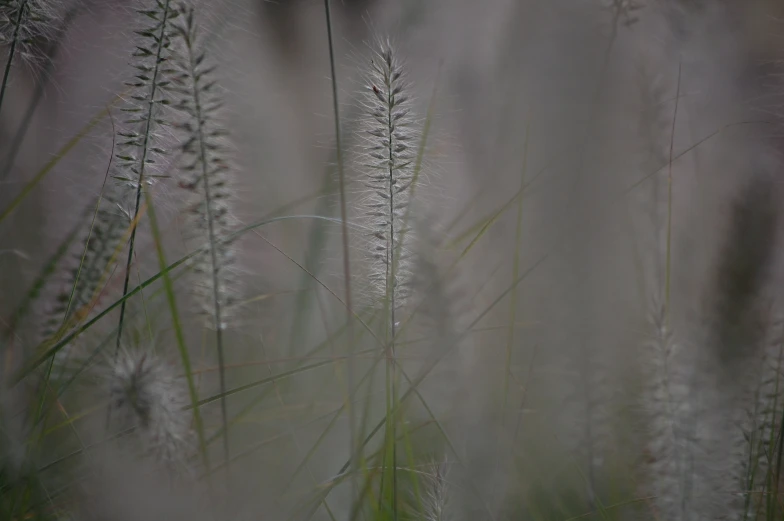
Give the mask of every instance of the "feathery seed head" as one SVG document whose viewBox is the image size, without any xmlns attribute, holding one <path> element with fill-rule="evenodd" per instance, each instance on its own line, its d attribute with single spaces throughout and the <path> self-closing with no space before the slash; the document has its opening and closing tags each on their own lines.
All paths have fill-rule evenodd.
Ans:
<svg viewBox="0 0 784 521">
<path fill-rule="evenodd" d="M 89 204 L 78 225 L 78 231 L 81 235 L 80 240 L 75 241 L 70 261 L 55 282 L 58 286 L 53 304 L 46 312 L 43 334 L 46 339 L 53 334 L 70 318 L 77 314 L 84 313 L 110 273 L 113 254 L 127 226 L 127 219 L 116 199 L 118 194 L 110 192 L 102 194 L 98 207 Z"/>
<path fill-rule="evenodd" d="M 174 106 L 183 117 L 176 125 L 182 134 L 183 164 L 178 185 L 189 192 L 187 210 L 192 238 L 204 245 L 201 254 L 195 257 L 192 264 L 196 277 L 196 297 L 210 327 L 221 329 L 226 328 L 236 296 L 237 287 L 234 269 L 235 253 L 228 238 L 233 228 L 231 212 L 235 195 L 232 180 L 234 168 L 230 159 L 231 154 L 227 131 L 220 116 L 223 105 L 221 88 L 213 77 L 216 67 L 204 50 L 193 9 L 182 6 L 184 16 L 174 27 L 179 46 L 173 64 L 175 68 L 171 89 L 179 99 Z"/>
<path fill-rule="evenodd" d="M 426 486 L 426 494 L 423 500 L 424 512 L 426 521 L 446 521 L 448 518 L 447 511 L 449 500 L 449 486 L 447 478 L 449 470 L 449 462 L 445 459 L 441 462 L 433 461 L 430 466 L 430 471 L 427 475 Z"/>
<path fill-rule="evenodd" d="M 161 461 L 171 463 L 182 459 L 186 454 L 190 444 L 191 433 L 189 416 L 184 409 L 189 403 L 183 380 L 173 372 L 173 367 L 149 351 L 130 352 L 122 348 L 112 364 L 108 376 L 110 386 L 111 410 L 118 415 L 123 428 L 134 428 L 140 437 L 144 450 Z"/>
<path fill-rule="evenodd" d="M 409 85 L 405 77 L 404 68 L 389 40 L 379 42 L 371 57 L 364 99 L 362 105 L 365 115 L 364 126 L 361 136 L 361 152 L 358 162 L 365 175 L 363 183 L 368 191 L 362 206 L 371 231 L 367 251 L 371 266 L 370 282 L 377 297 L 392 299 L 395 307 L 402 306 L 409 295 L 411 274 L 410 255 L 406 247 L 412 232 L 407 222 L 407 211 L 414 179 L 414 163 L 416 155 L 416 134 L 410 108 Z"/>
<path fill-rule="evenodd" d="M 664 518 L 673 519 L 679 518 L 685 505 L 690 501 L 688 484 L 691 478 L 688 461 L 692 437 L 689 433 L 689 423 L 695 414 L 689 405 L 689 386 L 684 353 L 668 325 L 665 307 L 661 299 L 655 299 L 650 305 L 647 318 L 650 334 L 641 356 L 645 372 L 645 390 L 641 404 L 647 418 L 648 432 L 646 451 L 650 459 L 648 469 L 649 474 L 645 482 L 646 492 L 656 496 L 655 504 Z"/>
<path fill-rule="evenodd" d="M 136 215 L 138 194 L 142 183 L 150 184 L 162 171 L 165 149 L 160 129 L 167 126 L 168 116 L 165 109 L 172 103 L 168 90 L 171 81 L 172 69 L 170 64 L 172 36 L 172 24 L 179 14 L 172 0 L 153 0 L 146 3 L 146 8 L 137 10 L 146 22 L 140 29 L 135 31 L 137 38 L 132 56 L 133 78 L 126 82 L 128 93 L 122 110 L 126 116 L 117 132 L 114 179 L 127 189 L 126 213 L 132 218 Z"/>
<path fill-rule="evenodd" d="M 35 62 L 39 53 L 35 49 L 36 40 L 49 40 L 54 32 L 54 23 L 57 18 L 57 9 L 59 2 L 55 0 L 3 0 L 0 4 L 0 46 L 14 48 L 14 56 L 18 57 L 27 62 Z"/>
<path fill-rule="evenodd" d="M 40 307 L 36 311 L 38 340 L 42 342 L 49 341 L 59 332 L 63 335 L 85 321 L 95 309 L 98 298 L 111 274 L 115 262 L 114 253 L 127 227 L 128 221 L 116 201 L 114 192 L 117 187 L 108 187 L 109 193 L 103 193 L 97 204 L 88 204 L 72 230 L 62 242 L 50 260 L 49 280 L 42 282 L 41 292 L 49 298 L 42 300 Z M 79 338 L 64 346 L 54 356 L 54 378 L 81 367 L 85 353 L 84 338 Z"/>
</svg>

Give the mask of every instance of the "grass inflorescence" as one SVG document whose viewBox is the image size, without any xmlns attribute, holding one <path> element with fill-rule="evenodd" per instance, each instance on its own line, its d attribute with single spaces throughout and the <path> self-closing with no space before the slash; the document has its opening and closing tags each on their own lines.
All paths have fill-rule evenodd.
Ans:
<svg viewBox="0 0 784 521">
<path fill-rule="evenodd" d="M 774 133 L 780 80 L 758 64 L 779 55 L 761 28 L 784 12 L 768 1 L 751 8 L 701 2 L 588 1 L 516 2 L 324 2 L 319 13 L 295 2 L 269 3 L 259 10 L 234 1 L 142 0 L 127 5 L 87 0 L 0 0 L 0 47 L 4 59 L 0 101 L 0 274 L 0 520 L 169 518 L 384 521 L 655 520 L 774 521 L 784 515 L 784 401 L 779 198 L 780 142 Z M 365 53 L 349 68 L 342 51 L 365 42 Z M 360 12 L 374 23 L 356 24 Z"/>
</svg>

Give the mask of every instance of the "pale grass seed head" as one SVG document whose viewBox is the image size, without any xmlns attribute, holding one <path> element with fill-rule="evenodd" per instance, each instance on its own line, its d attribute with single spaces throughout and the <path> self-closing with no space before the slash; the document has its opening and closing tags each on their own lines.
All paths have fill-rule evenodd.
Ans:
<svg viewBox="0 0 784 521">
<path fill-rule="evenodd" d="M 149 350 L 131 350 L 121 349 L 111 364 L 108 372 L 111 418 L 117 421 L 122 429 L 132 429 L 140 443 L 142 452 L 163 463 L 172 464 L 182 461 L 189 455 L 192 439 L 190 415 L 185 409 L 189 402 L 183 377 L 178 375 L 175 368 Z"/>
<path fill-rule="evenodd" d="M 80 217 L 75 230 L 73 244 L 63 244 L 69 248 L 62 268 L 53 278 L 53 294 L 43 318 L 42 341 L 52 336 L 65 324 L 72 326 L 74 321 L 82 319 L 91 311 L 100 292 L 111 274 L 115 251 L 127 227 L 127 219 L 124 211 L 117 201 L 117 190 L 110 189 L 97 201 L 88 205 Z"/>
<path fill-rule="evenodd" d="M 450 465 L 446 458 L 442 461 L 432 461 L 429 466 L 425 484 L 425 493 L 423 498 L 424 510 L 424 521 L 446 521 L 451 518 L 448 515 L 450 494 L 448 476 Z"/>
<path fill-rule="evenodd" d="M 194 289 L 200 312 L 209 327 L 222 329 L 228 326 L 239 291 L 235 263 L 235 251 L 230 236 L 235 227 L 232 212 L 236 196 L 233 182 L 236 171 L 228 131 L 222 116 L 224 106 L 223 91 L 216 78 L 217 65 L 207 54 L 203 35 L 193 9 L 183 5 L 179 8 L 184 15 L 173 25 L 177 43 L 173 61 L 174 69 L 171 90 L 177 99 L 173 106 L 178 112 L 177 128 L 180 132 L 182 159 L 178 182 L 179 187 L 188 192 L 185 208 L 189 238 L 202 247 L 202 253 L 194 258 L 192 266 L 196 276 Z"/>
<path fill-rule="evenodd" d="M 412 275 L 411 258 L 408 246 L 412 230 L 408 209 L 412 187 L 418 135 L 411 112 L 410 87 L 405 75 L 404 65 L 390 41 L 379 39 L 374 48 L 368 69 L 361 106 L 364 116 L 360 132 L 361 151 L 357 160 L 359 169 L 363 172 L 364 197 L 361 204 L 369 236 L 366 251 L 370 266 L 369 280 L 374 300 L 393 299 L 395 308 L 402 306 L 410 295 L 410 284 Z"/>
<path fill-rule="evenodd" d="M 172 68 L 171 61 L 172 23 L 179 15 L 172 2 L 167 0 L 147 0 L 137 11 L 141 22 L 135 34 L 131 64 L 133 76 L 125 82 L 126 90 L 122 111 L 124 118 L 118 122 L 113 177 L 124 193 L 121 203 L 130 221 L 135 215 L 141 184 L 151 185 L 156 179 L 168 174 L 166 158 L 168 136 L 169 112 L 166 108 L 173 103 L 168 88 L 171 82 Z"/>
<path fill-rule="evenodd" d="M 687 448 L 688 444 L 687 423 L 689 412 L 687 401 L 688 393 L 688 381 L 681 349 L 668 325 L 665 306 L 659 298 L 650 305 L 647 317 L 649 337 L 645 343 L 641 358 L 646 379 L 642 405 L 646 415 L 647 435 L 645 451 L 648 462 L 643 486 L 644 492 L 655 496 L 654 505 L 665 518 L 677 518 L 690 500 L 688 493 L 689 472 Z"/>
</svg>

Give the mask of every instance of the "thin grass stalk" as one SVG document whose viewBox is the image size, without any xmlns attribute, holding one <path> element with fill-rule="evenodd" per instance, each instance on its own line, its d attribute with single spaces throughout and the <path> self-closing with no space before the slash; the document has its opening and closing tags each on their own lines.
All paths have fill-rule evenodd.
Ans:
<svg viewBox="0 0 784 521">
<path fill-rule="evenodd" d="M 354 348 L 354 336 L 352 318 L 351 272 L 350 268 L 349 237 L 347 225 L 347 209 L 345 183 L 345 173 L 342 148 L 338 92 L 330 4 L 330 0 L 324 0 L 325 13 L 330 64 L 336 147 L 336 154 L 338 177 L 338 187 L 340 198 L 341 230 L 343 253 L 343 274 L 345 289 L 346 319 L 346 327 L 349 349 L 349 359 L 347 363 L 347 376 L 349 388 L 353 388 L 356 378 L 353 360 Z M 356 462 L 355 451 L 358 450 L 354 414 L 354 409 L 351 403 L 347 403 L 350 435 L 350 447 L 351 461 Z M 352 478 L 352 490 L 355 498 L 357 490 L 356 482 Z"/>
<path fill-rule="evenodd" d="M 392 410 L 397 410 L 399 378 L 397 374 L 394 351 L 397 333 L 395 313 L 396 303 L 394 299 L 395 287 L 397 276 L 397 267 L 403 253 L 403 244 L 410 228 L 409 223 L 412 207 L 411 202 L 415 192 L 422 169 L 427 140 L 432 122 L 438 85 L 441 69 L 440 63 L 439 65 L 429 105 L 413 169 L 413 175 L 409 185 L 408 203 L 405 208 L 399 242 L 390 244 L 390 249 L 392 253 L 392 262 L 387 261 L 388 267 L 391 263 L 392 269 L 387 279 L 387 286 L 391 286 L 391 291 L 386 292 L 391 295 L 391 340 L 389 340 L 393 366 L 392 383 Z M 394 218 L 394 200 L 393 163 L 392 159 L 393 149 L 390 145 L 389 149 L 390 163 L 390 208 L 391 222 Z M 417 477 L 414 474 L 417 501 L 421 504 Z M 393 466 L 395 473 L 397 468 L 395 453 L 397 448 L 393 446 Z M 392 418 L 393 429 L 391 433 L 391 439 L 397 439 L 394 430 L 396 419 Z M 390 237 L 394 237 L 394 227 L 391 226 Z M 395 481 L 395 492 L 393 501 L 396 505 L 396 478 Z M 389 121 L 391 126 L 393 118 L 390 114 Z M 390 140 L 392 132 L 390 127 Z M 388 113 L 391 114 L 391 106 Z"/>
<path fill-rule="evenodd" d="M 88 233 L 77 270 L 75 278 L 68 300 L 63 318 L 63 323 L 61 327 L 64 325 L 70 313 L 82 273 L 82 269 L 88 257 L 89 247 L 99 210 L 104 196 L 104 192 L 114 156 L 116 143 L 115 126 L 114 120 L 109 114 L 112 127 L 112 142 L 108 165 L 106 171 L 97 202 L 92 217 Z"/>
<path fill-rule="evenodd" d="M 414 470 L 415 469 L 416 459 L 413 450 L 413 445 L 411 440 L 410 431 L 407 426 L 408 425 L 403 424 L 403 434 L 402 436 L 407 458 L 409 471 L 409 477 L 412 482 L 414 500 L 418 509 L 421 514 L 425 514 L 425 506 L 422 497 L 421 489 L 419 481 L 419 473 Z"/>
<path fill-rule="evenodd" d="M 378 40 L 371 62 L 365 101 L 362 105 L 367 116 L 366 134 L 360 166 L 367 171 L 364 184 L 370 191 L 364 204 L 367 216 L 372 222 L 371 238 L 367 246 L 367 254 L 370 264 L 369 282 L 375 297 L 381 299 L 386 318 L 384 329 L 384 348 L 386 359 L 386 407 L 388 416 L 396 409 L 399 380 L 396 364 L 397 310 L 403 303 L 408 292 L 409 274 L 406 269 L 401 270 L 405 254 L 401 240 L 404 230 L 398 220 L 403 218 L 410 201 L 410 192 L 413 182 L 412 167 L 415 157 L 411 154 L 412 122 L 409 115 L 407 87 L 403 68 L 389 41 Z M 395 440 L 396 418 L 388 417 L 386 447 L 381 486 L 381 496 L 392 504 L 392 518 L 398 518 L 396 446 L 389 444 Z"/>
<path fill-rule="evenodd" d="M 149 191 L 145 188 L 143 192 L 148 205 L 148 213 L 157 255 L 162 276 L 167 300 L 170 310 L 178 349 L 182 362 L 191 401 L 194 421 L 198 438 L 199 446 L 205 467 L 209 472 L 210 464 L 205 441 L 202 418 L 198 406 L 199 400 L 192 373 L 190 360 L 179 317 L 173 285 L 162 244 L 159 227 Z"/>
<path fill-rule="evenodd" d="M 287 418 L 286 425 L 285 434 L 290 436 L 298 453 L 302 453 L 302 448 L 296 437 L 296 431 L 291 421 Z M 272 386 L 275 390 L 275 394 L 278 402 L 284 410 L 286 405 L 280 389 L 279 382 L 273 380 Z M 259 334 L 259 342 L 262 350 L 261 355 L 266 358 L 267 356 L 266 344 L 263 339 L 263 335 Z M 332 521 L 336 521 L 331 509 L 328 504 L 325 497 L 322 502 L 327 513 Z M 310 467 L 305 459 L 305 467 L 314 486 L 318 484 Z M 330 425 L 340 416 L 340 412 L 344 409 L 342 405 L 335 415 Z M 268 363 L 267 368 L 269 376 L 274 376 L 271 366 Z M 337 372 L 339 369 L 339 361 L 337 359 L 334 364 Z"/>
<path fill-rule="evenodd" d="M 672 193 L 673 181 L 672 172 L 675 131 L 680 93 L 681 82 L 682 62 L 679 62 L 679 64 L 674 111 L 671 130 L 671 135 L 669 151 L 668 172 L 667 228 L 666 237 L 666 251 L 665 274 L 665 320 L 669 321 L 670 310 L 671 282 L 671 252 L 673 195 Z"/>
<path fill-rule="evenodd" d="M 62 330 L 66 326 L 68 319 L 75 292 L 79 282 L 79 277 L 86 258 L 89 244 L 98 209 L 101 203 L 100 196 L 93 217 L 88 235 L 74 282 L 69 296 L 67 305 L 62 320 L 60 327 Z M 50 388 L 50 381 L 56 357 L 52 356 L 49 360 L 46 368 L 44 372 L 43 380 L 40 386 L 40 400 L 38 400 L 38 406 L 32 424 L 36 426 L 39 424 L 44 408 L 47 392 Z M 41 432 L 36 440 L 39 447 L 43 440 L 45 433 L 45 422 L 41 427 Z M 28 450 L 32 450 L 32 446 L 28 446 Z M 108 173 L 107 169 L 107 175 L 104 180 L 104 186 Z M 115 149 L 113 144 L 112 151 Z M 53 398 L 56 402 L 57 397 Z M 103 195 L 103 186 L 101 192 Z"/>
<path fill-rule="evenodd" d="M 88 123 L 83 126 L 78 133 L 61 147 L 58 151 L 35 175 L 22 189 L 18 195 L 9 203 L 7 207 L 0 212 L 0 223 L 15 211 L 17 208 L 33 190 L 54 168 L 87 134 L 108 114 L 110 108 L 106 107 L 93 116 Z"/>
<path fill-rule="evenodd" d="M 79 222 L 65 237 L 58 246 L 54 253 L 49 257 L 32 285 L 30 290 L 19 305 L 11 317 L 7 326 L 2 335 L 2 343 L 10 345 L 12 336 L 16 333 L 18 326 L 30 310 L 31 306 L 39 297 L 50 277 L 55 273 L 60 262 L 66 255 L 82 227 L 83 222 Z M 0 356 L 0 374 L 6 377 L 3 364 L 5 360 L 5 356 Z"/>
<path fill-rule="evenodd" d="M 235 424 L 249 414 L 253 407 L 257 404 L 268 394 L 270 387 L 257 395 L 252 399 L 248 403 L 238 414 L 234 416 L 230 422 L 230 426 Z M 301 358 L 300 363 L 295 369 L 302 368 L 303 363 L 326 347 L 334 338 L 338 338 L 343 332 L 344 326 L 327 339 L 323 341 L 309 351 Z M 220 429 L 207 440 L 208 444 L 212 442 L 223 433 Z M 291 483 L 302 465 L 300 464 L 288 483 L 282 488 L 285 490 L 290 487 Z M 371 317 L 371 322 L 375 319 L 375 315 Z M 357 387 L 364 381 L 363 377 Z M 345 408 L 341 408 L 340 410 L 341 414 Z M 357 336 L 361 338 L 361 334 Z"/>
<path fill-rule="evenodd" d="M 548 255 L 546 254 L 541 257 L 532 265 L 509 287 L 500 294 L 480 313 L 471 321 L 459 335 L 456 340 L 455 344 L 471 332 L 474 327 L 512 291 L 538 267 L 547 259 Z M 410 384 L 405 393 L 401 396 L 400 403 L 408 399 L 410 395 L 415 393 L 418 386 L 435 368 L 446 356 L 454 346 L 454 343 L 450 348 L 439 354 L 422 370 L 418 376 L 410 380 Z M 383 417 L 363 439 L 362 447 L 366 446 L 373 438 L 385 425 L 387 418 Z M 336 474 L 337 476 L 341 476 L 348 470 L 351 465 L 351 461 L 346 461 Z M 328 495 L 329 490 L 325 491 Z"/>
<path fill-rule="evenodd" d="M 67 331 L 74 319 L 79 320 L 91 312 L 111 271 L 116 266 L 116 254 L 122 233 L 122 224 L 118 218 L 101 209 L 105 199 L 111 201 L 111 197 L 106 197 L 104 192 L 108 169 L 93 213 L 89 228 L 67 299 L 66 306 L 57 311 L 63 313 L 55 331 L 46 331 L 47 336 Z M 69 350 L 59 363 L 60 369 L 56 379 L 61 378 L 71 353 Z M 55 360 L 54 355 L 51 360 Z"/>
<path fill-rule="evenodd" d="M 130 235 L 130 231 L 136 226 L 139 219 L 143 216 L 146 209 L 142 208 L 136 219 L 131 223 L 114 249 L 93 290 L 87 302 L 79 309 L 49 338 L 41 343 L 38 348 L 46 348 L 45 354 L 41 356 L 28 368 L 22 371 L 17 381 L 22 379 L 75 338 L 104 316 L 112 309 L 129 298 L 130 293 L 86 323 L 76 331 L 69 334 L 63 338 L 66 333 L 80 324 L 88 313 L 98 303 L 103 285 L 110 275 L 110 268 L 116 261 L 120 253 L 126 237 Z M 140 292 L 144 287 L 137 286 L 133 292 Z M 56 342 L 55 346 L 49 348 L 48 346 Z"/>
<path fill-rule="evenodd" d="M 11 381 L 12 385 L 18 384 L 23 379 L 53 356 L 61 349 L 95 324 L 124 302 L 173 270 L 186 263 L 202 251 L 196 250 L 182 257 L 178 260 L 168 265 L 165 269 L 153 275 L 108 306 L 97 315 L 64 337 L 57 340 L 55 344 L 50 347 L 51 341 L 45 341 L 36 348 L 40 349 L 46 347 L 45 351 L 31 363 L 17 372 Z M 277 218 L 268 219 L 248 225 L 232 233 L 224 241 L 230 241 L 253 229 L 275 222 L 288 219 L 297 218 L 324 219 L 319 216 L 286 216 Z"/>
<path fill-rule="evenodd" d="M 520 251 L 522 236 L 523 210 L 523 199 L 522 192 L 526 184 L 526 180 L 530 126 L 530 121 L 526 126 L 523 154 L 523 163 L 520 180 L 520 189 L 521 195 L 518 199 L 517 204 L 517 215 L 514 248 L 512 280 L 516 280 L 519 275 L 520 263 Z M 506 412 L 508 403 L 509 381 L 511 372 L 512 354 L 516 318 L 517 314 L 517 306 L 518 292 L 514 291 L 510 296 L 509 326 L 507 334 L 506 361 L 504 372 L 503 389 L 502 425 L 505 424 Z"/>
<path fill-rule="evenodd" d="M 398 396 L 398 381 L 395 346 L 396 334 L 396 302 L 395 295 L 397 282 L 396 277 L 398 260 L 394 254 L 396 250 L 395 237 L 395 218 L 394 149 L 390 145 L 389 150 L 389 185 L 390 247 L 387 252 L 387 256 L 393 256 L 390 263 L 388 259 L 387 291 L 389 296 L 390 306 L 390 316 L 389 329 L 390 333 L 387 363 L 391 373 L 391 401 L 392 411 L 397 410 Z M 397 521 L 397 489 L 396 418 L 392 417 L 388 423 L 390 427 L 392 478 L 392 497 L 393 519 Z M 392 108 L 390 103 L 388 115 L 390 140 L 393 132 L 392 119 Z"/>
</svg>

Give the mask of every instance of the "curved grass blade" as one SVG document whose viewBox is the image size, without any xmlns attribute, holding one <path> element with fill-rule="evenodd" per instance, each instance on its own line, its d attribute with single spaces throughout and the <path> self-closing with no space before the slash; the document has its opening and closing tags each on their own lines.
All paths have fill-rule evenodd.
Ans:
<svg viewBox="0 0 784 521">
<path fill-rule="evenodd" d="M 3 337 L 6 342 L 13 335 L 20 322 L 29 312 L 34 302 L 39 298 L 41 293 L 49 279 L 55 272 L 58 265 L 68 252 L 83 224 L 80 220 L 72 229 L 61 242 L 53 254 L 49 257 L 33 283 L 30 289 L 23 299 L 12 316 Z"/>
<path fill-rule="evenodd" d="M 347 407 L 345 404 L 336 410 L 334 415 L 325 429 L 316 440 L 301 462 L 297 466 L 286 484 L 282 489 L 284 493 L 290 486 L 299 473 L 307 464 L 322 442 L 335 424 L 337 420 Z M 381 357 L 377 357 L 368 371 L 356 385 L 348 398 L 352 400 L 363 384 L 375 370 L 382 359 Z M 367 351 L 373 353 L 378 353 L 377 349 L 372 349 Z M 362 354 L 361 352 L 356 354 Z"/>
<path fill-rule="evenodd" d="M 231 427 L 243 418 L 273 389 L 271 387 L 264 390 L 252 400 L 233 418 L 229 422 L 229 427 Z M 332 339 L 340 335 L 345 331 L 346 326 L 345 324 L 330 337 L 326 339 L 312 349 L 302 357 L 303 362 L 312 356 L 329 346 Z M 221 429 L 207 440 L 208 445 L 222 434 Z M 371 319 L 376 318 L 374 314 Z"/>
<path fill-rule="evenodd" d="M 177 308 L 172 281 L 168 269 L 152 198 L 145 185 L 143 191 L 148 207 L 148 212 L 153 238 L 161 272 L 163 279 L 163 283 L 170 311 L 178 349 L 185 375 L 192 404 L 193 416 L 201 452 L 205 467 L 209 470 L 209 460 L 204 436 L 203 425 L 200 412 L 197 406 L 198 400 L 198 393 L 195 386 L 191 368 L 189 354 L 186 346 Z"/>
<path fill-rule="evenodd" d="M 460 336 L 461 337 L 467 334 L 496 306 L 512 291 L 539 266 L 546 260 L 548 254 L 545 254 L 527 270 L 509 287 L 503 292 L 478 315 L 466 328 Z M 435 368 L 452 349 L 444 349 L 414 380 L 409 380 L 410 386 L 400 398 L 399 407 L 413 394 L 419 385 Z M 364 439 L 361 447 L 365 447 L 385 425 L 387 418 L 386 416 L 381 419 Z M 336 475 L 343 476 L 352 464 L 352 461 L 346 461 Z M 328 495 L 331 490 L 337 483 L 335 481 L 323 494 Z M 313 511 L 308 518 L 313 515 Z"/>
<path fill-rule="evenodd" d="M 515 323 L 517 320 L 517 303 L 518 291 L 513 291 L 510 296 L 509 325 L 507 333 L 507 339 L 503 386 L 502 425 L 505 426 L 508 401 L 509 385 L 509 381 L 511 373 L 512 355 L 515 330 Z M 513 260 L 513 267 L 512 280 L 516 280 L 519 276 L 520 260 L 520 251 L 522 243 L 523 203 L 524 198 L 522 196 L 517 198 L 517 213 Z M 526 185 L 525 179 L 528 161 L 528 150 L 530 131 L 530 123 L 526 125 L 523 155 L 523 163 L 520 182 L 520 191 L 523 191 Z"/>
<path fill-rule="evenodd" d="M 165 269 L 152 276 L 131 290 L 125 295 L 114 302 L 92 319 L 82 325 L 52 346 L 16 375 L 12 382 L 17 383 L 33 371 L 62 348 L 122 304 L 126 300 L 160 279 L 165 274 L 184 264 L 194 256 L 200 254 L 201 249 L 190 253 L 169 265 Z M 285 216 L 268 219 L 243 227 L 228 236 L 223 240 L 230 241 L 253 229 L 272 223 L 290 219 L 326 219 L 332 221 L 338 221 L 335 219 L 325 218 L 309 215 L 299 215 L 295 216 Z"/>
<path fill-rule="evenodd" d="M 341 136 L 341 124 L 339 112 L 339 102 L 335 54 L 333 42 L 333 31 L 330 6 L 330 0 L 324 0 L 331 79 L 335 133 L 338 182 L 338 187 L 340 199 L 340 213 L 342 222 L 341 233 L 342 237 L 343 269 L 346 310 L 346 323 L 349 346 L 353 346 L 352 301 L 349 238 L 347 224 L 347 214 L 346 187 Z M 356 435 L 353 411 L 350 411 L 349 417 L 350 427 L 350 437 L 349 442 L 352 453 L 356 446 Z M 347 372 L 350 387 L 354 380 L 353 360 L 349 359 Z M 353 493 L 357 492 L 354 487 Z"/>
<path fill-rule="evenodd" d="M 109 107 L 116 102 L 118 98 L 115 98 L 111 104 L 100 111 L 72 138 L 62 146 L 59 150 L 24 187 L 19 193 L 0 214 L 0 223 L 9 216 L 24 200 L 30 193 L 52 170 L 90 131 L 109 113 Z"/>
<path fill-rule="evenodd" d="M 188 409 L 196 408 L 222 399 L 229 396 L 257 387 L 271 383 L 273 383 L 277 380 L 285 378 L 330 364 L 334 363 L 334 360 L 325 360 L 320 362 L 283 372 L 273 376 L 264 378 L 226 391 L 198 401 L 193 405 L 188 407 Z"/>
</svg>

